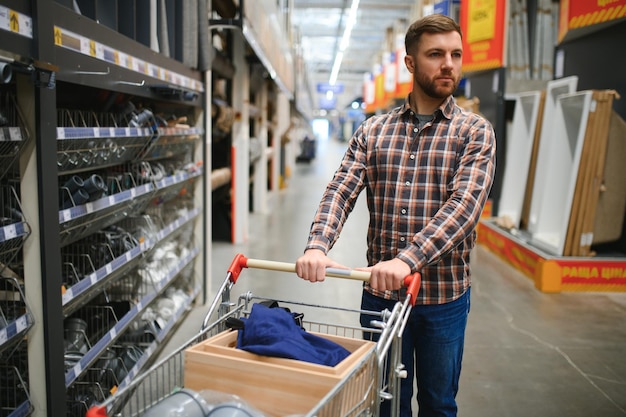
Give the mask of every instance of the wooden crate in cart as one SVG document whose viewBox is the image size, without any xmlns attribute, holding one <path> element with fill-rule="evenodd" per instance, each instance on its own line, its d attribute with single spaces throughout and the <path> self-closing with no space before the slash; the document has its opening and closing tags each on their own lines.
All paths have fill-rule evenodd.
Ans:
<svg viewBox="0 0 626 417">
<path fill-rule="evenodd" d="M 374 351 L 376 343 L 368 341 L 320 333 L 310 332 L 339 344 L 349 351 L 350 355 L 334 367 L 294 360 L 259 355 L 236 348 L 237 331 L 225 331 L 185 350 L 184 386 L 196 391 L 207 389 L 235 394 L 268 416 L 276 417 L 305 414 L 323 399 L 331 390 L 349 377 L 353 388 L 341 398 L 341 416 L 350 410 L 356 415 L 361 411 L 371 408 L 377 400 L 376 393 L 379 373 Z"/>
</svg>

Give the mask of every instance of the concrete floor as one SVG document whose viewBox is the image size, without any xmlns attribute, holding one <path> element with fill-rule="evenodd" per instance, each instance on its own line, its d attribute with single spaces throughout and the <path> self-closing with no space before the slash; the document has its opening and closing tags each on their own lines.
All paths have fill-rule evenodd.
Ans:
<svg viewBox="0 0 626 417">
<path fill-rule="evenodd" d="M 467 331 L 466 346 L 458 401 L 460 417 L 557 417 L 626 416 L 626 293 L 574 293 L 544 294 L 535 289 L 531 281 L 482 247 L 478 246 L 473 253 L 473 277 L 472 304 Z M 241 245 L 219 242 L 213 242 L 211 287 L 214 292 L 224 278 L 229 264 L 235 254 L 240 253 L 252 258 L 292 262 L 301 254 L 312 217 L 326 183 L 334 171 L 346 145 L 330 141 L 318 144 L 317 158 L 309 164 L 297 164 L 285 189 L 271 196 L 269 203 L 270 214 L 251 214 L 249 240 Z M 256 270 L 244 270 L 235 288 L 235 296 L 252 288 L 255 294 L 357 308 L 360 297 L 360 282 L 330 278 L 320 285 L 301 281 L 293 274 Z M 365 240 L 367 216 L 364 200 L 360 199 L 331 255 L 334 259 L 351 267 L 365 266 Z M 196 332 L 207 306 L 199 306 L 188 316 L 176 339 Z M 339 324 L 352 320 L 347 315 L 334 313 L 323 319 Z"/>
</svg>

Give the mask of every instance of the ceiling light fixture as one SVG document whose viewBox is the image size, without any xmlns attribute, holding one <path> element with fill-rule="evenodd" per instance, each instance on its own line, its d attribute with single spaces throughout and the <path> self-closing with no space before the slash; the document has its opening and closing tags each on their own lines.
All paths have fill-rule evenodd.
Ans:
<svg viewBox="0 0 626 417">
<path fill-rule="evenodd" d="M 357 12 L 359 5 L 360 0 L 353 0 L 350 8 L 349 15 L 339 47 L 339 49 L 335 57 L 335 58 L 330 77 L 329 82 L 330 85 L 334 85 L 336 82 L 343 57 L 345 51 L 349 45 L 351 33 L 354 25 L 356 24 Z"/>
</svg>

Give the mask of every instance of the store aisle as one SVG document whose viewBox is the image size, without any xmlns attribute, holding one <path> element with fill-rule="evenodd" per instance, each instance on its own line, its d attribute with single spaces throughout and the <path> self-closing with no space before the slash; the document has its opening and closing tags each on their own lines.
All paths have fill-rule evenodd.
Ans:
<svg viewBox="0 0 626 417">
<path fill-rule="evenodd" d="M 458 398 L 460 417 L 515 417 L 520 416 L 555 417 L 626 416 L 626 294 L 545 294 L 536 290 L 530 280 L 479 246 L 473 256 L 473 272 L 472 307 L 468 325 L 464 365 Z M 252 214 L 249 241 L 241 245 L 213 242 L 212 281 L 213 291 L 223 279 L 232 257 L 238 252 L 252 258 L 292 262 L 302 253 L 310 223 L 324 187 L 337 165 L 347 144 L 330 141 L 319 144 L 316 159 L 309 164 L 298 164 L 286 188 L 271 198 L 269 215 Z M 360 283 L 330 278 L 324 284 L 310 284 L 291 274 L 246 269 L 235 287 L 235 295 L 252 288 L 255 294 L 293 299 L 304 299 L 320 303 L 357 308 L 360 296 Z M 331 253 L 334 259 L 351 267 L 363 266 L 365 262 L 366 209 L 363 197 L 348 221 L 339 241 Z M 205 307 L 199 307 L 188 318 L 194 332 Z M 328 319 L 341 325 L 347 318 L 339 314 Z"/>
</svg>

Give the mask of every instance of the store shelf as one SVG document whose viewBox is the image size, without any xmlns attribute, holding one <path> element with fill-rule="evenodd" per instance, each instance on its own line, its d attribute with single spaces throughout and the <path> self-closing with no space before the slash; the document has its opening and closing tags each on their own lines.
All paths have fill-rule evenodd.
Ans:
<svg viewBox="0 0 626 417">
<path fill-rule="evenodd" d="M 0 352 L 2 352 L 21 340 L 21 339 L 33 324 L 32 318 L 26 314 L 8 323 L 6 327 L 0 329 Z"/>
<path fill-rule="evenodd" d="M 22 222 L 15 223 L 0 227 L 0 254 L 5 253 L 5 250 L 2 249 L 6 243 L 9 243 L 15 239 L 22 239 L 27 237 L 30 233 L 30 229 L 27 223 Z"/>
<path fill-rule="evenodd" d="M 49 409 L 60 415 L 83 415 L 85 403 L 110 395 L 110 371 L 102 367 L 111 350 L 133 345 L 124 340 L 152 303 L 183 283 L 189 297 L 168 323 L 164 323 L 152 348 L 141 342 L 142 359 L 125 378 L 129 380 L 154 357 L 200 292 L 204 294 L 208 262 L 196 255 L 206 253 L 205 196 L 203 161 L 208 155 L 204 139 L 206 103 L 204 74 L 193 66 L 150 49 L 145 43 L 149 17 L 145 1 L 78 1 L 83 14 L 76 13 L 70 0 L 35 2 L 0 0 L 0 63 L 4 76 L 0 83 L 0 262 L 2 275 L 15 277 L 15 290 L 0 289 L 0 367 L 10 369 L 18 361 L 17 380 L 10 384 L 21 390 L 7 400 L 4 373 L 0 383 L 2 416 L 43 416 Z M 87 348 L 78 361 L 72 346 L 70 324 L 88 318 Z M 124 292 L 132 278 L 141 284 L 134 295 Z M 171 246 L 182 256 L 175 265 L 171 263 Z M 167 17 L 170 29 L 183 23 L 172 15 Z M 159 282 L 143 282 L 143 273 L 152 274 Z M 224 71 L 234 73 L 234 67 L 224 60 Z M 170 4 L 167 11 L 178 13 L 180 8 Z M 24 294 L 28 295 L 34 306 L 26 306 Z M 162 265 L 157 261 L 164 252 L 167 256 Z M 29 379 L 36 372 L 42 372 L 41 377 Z M 29 369 L 34 362 L 42 369 Z"/>
<path fill-rule="evenodd" d="M 168 225 L 168 226 L 158 232 L 156 236 L 156 241 L 153 242 L 149 240 L 147 242 L 150 249 L 155 247 L 157 241 L 161 241 L 176 233 L 176 232 L 180 231 L 181 227 L 195 219 L 201 212 L 200 208 L 196 208 Z"/>
<path fill-rule="evenodd" d="M 0 372 L 2 375 L 2 382 L 0 385 L 1 398 L 3 399 L 2 408 L 2 415 L 9 417 L 25 417 L 30 415 L 33 410 L 33 406 L 30 399 L 25 381 L 17 367 L 5 365 L 0 365 Z"/>
<path fill-rule="evenodd" d="M 57 132 L 57 155 L 59 172 L 64 174 L 80 172 L 86 170 L 103 168 L 139 159 L 150 160 L 170 158 L 187 150 L 187 146 L 195 144 L 203 133 L 201 129 L 195 128 L 160 128 L 110 127 L 58 127 Z M 75 123 L 70 116 L 65 116 L 66 111 L 62 111 L 66 123 Z M 82 115 L 80 120 L 84 122 Z"/>
<path fill-rule="evenodd" d="M 62 246 L 72 243 L 116 222 L 131 214 L 136 213 L 148 203 L 155 189 L 153 184 L 144 184 L 101 199 L 78 206 L 59 211 L 59 221 L 61 228 L 61 244 Z"/>
<path fill-rule="evenodd" d="M 0 179 L 4 178 L 7 173 L 12 169 L 22 150 L 29 141 L 30 135 L 25 127 L 22 113 L 15 99 L 15 92 L 9 90 L 5 91 L 0 91 L 0 116 L 6 126 L 0 127 Z"/>
<path fill-rule="evenodd" d="M 21 286 L 17 279 L 6 277 L 0 277 L 0 353 L 5 353 L 22 341 L 23 338 L 34 323 L 32 315 L 28 306 Z"/>
<path fill-rule="evenodd" d="M 85 300 L 89 295 L 93 295 L 108 283 L 121 276 L 123 273 L 136 266 L 141 256 L 146 250 L 143 244 L 132 249 L 83 278 L 75 284 L 62 291 L 62 299 L 64 314 L 66 317 L 73 313 L 76 309 L 89 300 Z M 85 257 L 89 255 L 82 254 L 77 256 Z"/>
<path fill-rule="evenodd" d="M 73 285 L 63 290 L 62 300 L 64 312 L 66 317 L 73 313 L 78 306 L 82 305 L 86 302 L 85 298 L 99 291 L 104 285 L 109 284 L 125 272 L 136 265 L 143 255 L 144 255 L 156 246 L 158 242 L 167 238 L 182 227 L 196 219 L 201 213 L 201 208 L 196 208 L 186 213 L 168 225 L 157 233 L 154 238 L 142 237 L 141 242 L 137 246 L 117 257 L 108 263 L 89 274 L 85 275 L 82 279 Z M 84 262 L 88 255 L 84 253 L 80 253 L 75 257 L 80 259 Z M 66 260 L 65 265 L 72 263 Z M 90 260 L 89 265 L 95 265 Z M 77 270 L 74 266 L 72 270 Z"/>
<path fill-rule="evenodd" d="M 9 6 L 0 5 L 0 41 L 1 49 L 14 54 L 18 57 L 29 57 L 31 52 L 33 35 L 33 24 L 30 11 L 30 2 L 15 2 Z"/>
<path fill-rule="evenodd" d="M 177 325 L 179 324 L 184 315 L 189 312 L 190 303 L 186 303 L 179 308 L 165 326 L 160 330 L 156 336 L 156 340 L 151 343 L 145 350 L 143 354 L 134 367 L 129 370 L 127 375 L 119 384 L 118 388 L 121 388 L 129 384 L 134 378 L 150 361 L 163 345 Z M 198 286 L 195 287 L 190 295 L 189 300 L 194 300 L 202 289 Z"/>
<path fill-rule="evenodd" d="M 622 256 L 571 257 L 553 256 L 532 245 L 528 236 L 521 232 L 511 232 L 497 226 L 494 219 L 483 219 L 478 225 L 478 243 L 485 247 L 532 280 L 536 288 L 544 292 L 576 291 L 580 292 L 593 291 L 626 292 L 626 259 Z"/>
<path fill-rule="evenodd" d="M 189 254 L 181 259 L 173 269 L 169 270 L 164 278 L 155 284 L 154 291 L 141 298 L 106 334 L 95 343 L 73 367 L 66 373 L 65 380 L 66 387 L 70 387 L 99 357 L 102 353 L 116 341 L 128 327 L 153 300 L 163 291 L 186 266 L 190 264 L 200 251 L 199 249 L 192 249 Z"/>
<path fill-rule="evenodd" d="M 74 55 L 81 55 L 94 63 L 98 62 L 105 70 L 94 71 L 84 70 L 74 74 L 70 71 L 60 71 L 60 80 L 73 75 L 86 75 L 87 80 L 98 81 L 98 75 L 114 76 L 119 71 L 129 71 L 135 73 L 140 80 L 138 86 L 146 86 L 143 93 L 150 95 L 150 87 L 158 87 L 167 84 L 181 88 L 198 92 L 202 92 L 204 88 L 201 82 L 189 75 L 193 72 L 180 63 L 154 53 L 150 48 L 142 45 L 129 43 L 125 36 L 105 26 L 96 24 L 88 18 L 69 13 L 59 5 L 59 11 L 54 28 L 54 43 L 59 49 L 59 53 L 64 57 L 70 58 L 70 65 L 79 57 Z M 156 96 L 160 96 L 158 92 L 152 92 Z"/>
</svg>

